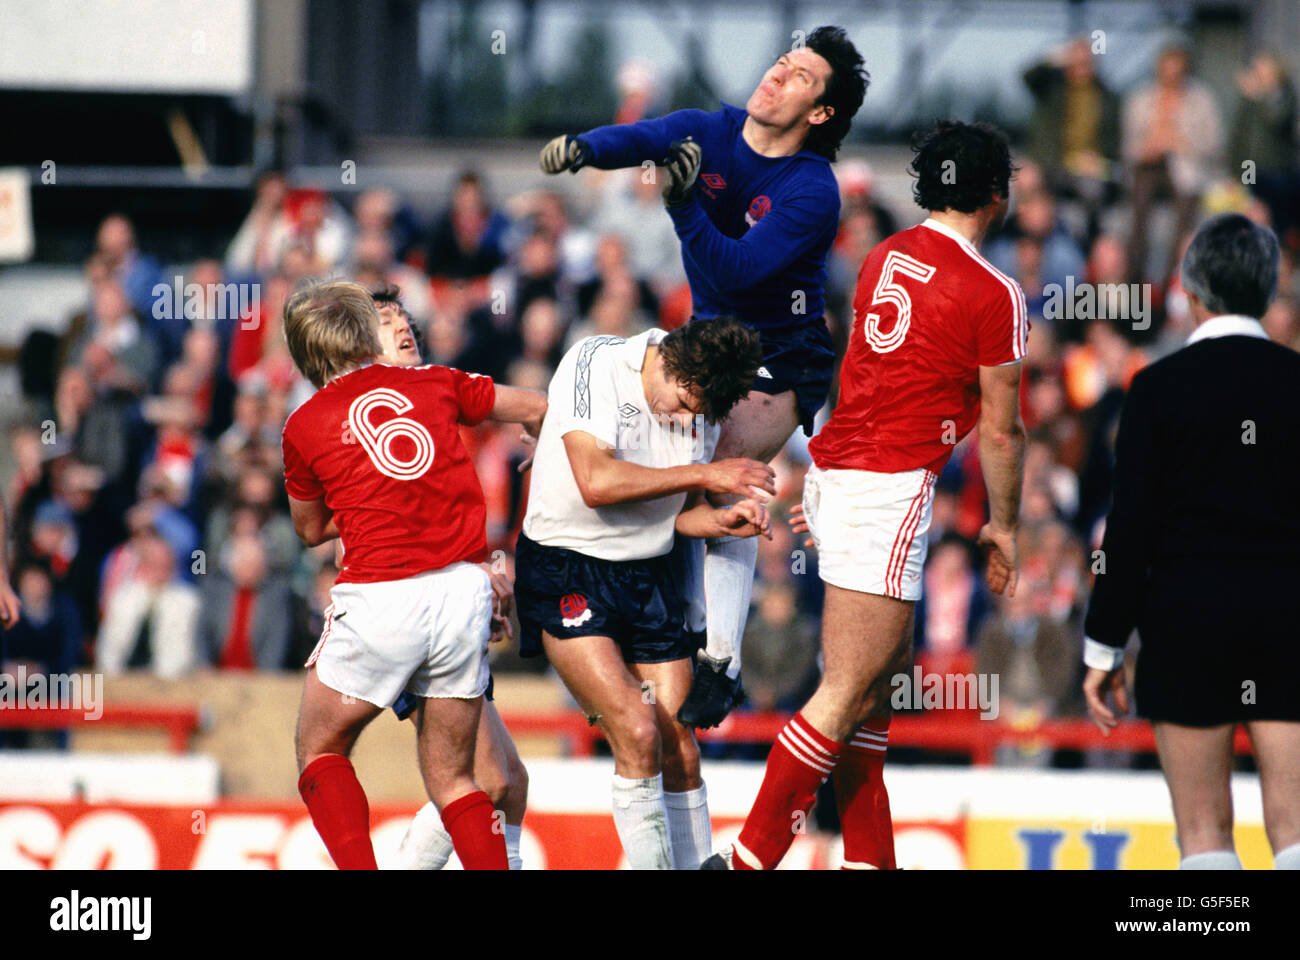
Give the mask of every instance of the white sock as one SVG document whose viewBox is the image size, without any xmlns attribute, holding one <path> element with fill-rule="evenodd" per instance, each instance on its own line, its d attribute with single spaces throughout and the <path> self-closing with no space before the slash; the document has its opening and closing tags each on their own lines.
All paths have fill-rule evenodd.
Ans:
<svg viewBox="0 0 1300 960">
<path fill-rule="evenodd" d="M 613 813 L 615 825 L 631 869 L 669 870 L 673 868 L 672 846 L 668 826 L 668 818 L 662 786 L 662 774 L 643 779 L 627 779 L 616 774 L 613 778 Z"/>
<path fill-rule="evenodd" d="M 504 828 L 504 836 L 508 861 L 509 870 L 522 870 L 522 859 L 520 851 L 521 826 L 505 823 Z"/>
<path fill-rule="evenodd" d="M 1242 866 L 1235 851 L 1229 850 L 1219 850 L 1184 856 L 1179 865 L 1179 870 L 1241 870 Z"/>
<path fill-rule="evenodd" d="M 682 584 L 687 614 L 686 621 L 687 628 L 694 632 L 705 631 L 707 627 L 705 585 L 705 567 L 706 545 L 704 540 L 696 538 L 680 538 L 685 541 L 681 546 Z"/>
<path fill-rule="evenodd" d="M 1274 868 L 1280 870 L 1300 870 L 1300 843 L 1295 843 L 1274 853 Z"/>
<path fill-rule="evenodd" d="M 672 846 L 674 870 L 695 870 L 712 854 L 711 823 L 708 811 L 706 789 L 704 785 L 696 789 L 683 792 L 665 792 L 664 797 Z"/>
<path fill-rule="evenodd" d="M 451 838 L 444 828 L 437 807 L 431 801 L 418 811 L 402 840 L 393 862 L 395 870 L 441 870 L 447 863 L 454 849 Z"/>
<path fill-rule="evenodd" d="M 731 658 L 725 674 L 733 680 L 741 671 L 741 641 L 748 614 L 758 550 L 757 538 L 725 538 L 708 539 L 704 568 L 707 626 L 706 653 L 716 659 Z"/>
</svg>

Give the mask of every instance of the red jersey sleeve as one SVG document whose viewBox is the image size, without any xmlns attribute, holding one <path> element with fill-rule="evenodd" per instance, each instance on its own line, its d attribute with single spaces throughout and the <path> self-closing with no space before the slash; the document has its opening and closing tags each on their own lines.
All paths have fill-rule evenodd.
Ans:
<svg viewBox="0 0 1300 960">
<path fill-rule="evenodd" d="M 490 376 L 471 374 L 449 367 L 452 378 L 452 382 L 460 410 L 460 422 L 468 426 L 476 426 L 489 416 L 495 403 L 495 384 Z"/>
<path fill-rule="evenodd" d="M 995 366 L 1022 360 L 1026 351 L 1026 340 L 1029 324 L 1025 296 L 1019 284 L 1008 278 L 1000 277 L 979 306 L 974 319 L 977 362 L 981 366 Z"/>
<path fill-rule="evenodd" d="M 282 448 L 285 471 L 286 490 L 291 498 L 302 501 L 314 500 L 324 496 L 324 488 L 302 456 L 290 435 L 290 428 L 287 424 L 282 436 Z"/>
</svg>

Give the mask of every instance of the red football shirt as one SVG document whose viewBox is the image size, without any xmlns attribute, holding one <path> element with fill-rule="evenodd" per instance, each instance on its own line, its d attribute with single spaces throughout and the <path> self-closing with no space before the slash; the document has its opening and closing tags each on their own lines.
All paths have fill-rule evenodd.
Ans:
<svg viewBox="0 0 1300 960">
<path fill-rule="evenodd" d="M 286 490 L 293 499 L 311 500 L 323 497 L 339 528 L 345 552 L 338 582 L 369 582 L 401 579 L 464 560 L 479 560 L 486 551 L 484 496 L 472 462 L 461 441 L 457 424 L 476 425 L 489 415 L 496 399 L 493 380 L 440 366 L 399 367 L 375 363 L 332 380 L 288 418 L 283 433 Z"/>
<path fill-rule="evenodd" d="M 963 236 L 932 219 L 878 243 L 865 260 L 857 282 L 852 331 L 839 376 L 840 398 L 828 423 L 808 445 L 815 464 L 824 469 L 858 469 L 890 474 L 925 467 L 938 473 L 948 461 L 957 442 L 976 424 L 979 412 L 979 368 L 1017 361 L 1024 357 L 1029 324 L 1024 295 L 1018 284 L 989 264 Z"/>
</svg>

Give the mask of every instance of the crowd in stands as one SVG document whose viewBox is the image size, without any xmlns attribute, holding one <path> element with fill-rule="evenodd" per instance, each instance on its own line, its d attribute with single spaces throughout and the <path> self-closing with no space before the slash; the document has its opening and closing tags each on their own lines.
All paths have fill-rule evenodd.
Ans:
<svg viewBox="0 0 1300 960">
<path fill-rule="evenodd" d="M 140 251 L 128 215 L 104 218 L 84 269 L 85 302 L 60 335 L 34 331 L 22 348 L 23 411 L 6 428 L 15 473 L 4 496 L 13 513 L 14 579 L 24 618 L 6 637 L 8 658 L 58 673 L 88 665 L 108 673 L 141 668 L 169 678 L 198 669 L 277 670 L 297 668 L 315 645 L 335 568 L 334 546 L 303 549 L 291 529 L 281 471 L 280 436 L 285 418 L 312 390 L 293 368 L 280 328 L 284 300 L 303 278 L 331 274 L 399 286 L 429 361 L 490 375 L 505 383 L 543 389 L 566 347 L 590 333 L 632 335 L 652 325 L 678 326 L 691 311 L 678 245 L 655 184 L 636 172 L 587 173 L 592 199 L 581 212 L 559 192 L 529 192 L 496 202 L 478 172 L 459 175 L 442 211 L 428 222 L 388 188 L 329 193 L 273 172 L 259 179 L 251 210 L 229 247 L 180 270 L 202 295 L 177 299 L 163 251 Z M 1024 287 L 1033 320 L 1021 394 L 1027 442 L 1018 590 L 1014 598 L 994 597 L 984 587 L 974 538 L 985 517 L 985 498 L 973 435 L 959 446 L 938 484 L 914 644 L 926 670 L 999 673 L 1003 716 L 1020 722 L 1078 713 L 1082 617 L 1109 499 L 1113 436 L 1125 389 L 1137 370 L 1183 344 L 1190 326 L 1175 266 L 1197 222 L 1207 214 L 1235 208 L 1275 228 L 1285 250 L 1281 292 L 1263 320 L 1272 339 L 1300 348 L 1295 262 L 1300 245 L 1296 94 L 1280 58 L 1262 53 L 1239 75 L 1235 112 L 1225 117 L 1178 47 L 1162 52 L 1150 83 L 1122 96 L 1099 79 L 1086 41 L 1075 41 L 1024 73 L 1036 110 L 1018 156 L 1011 217 L 984 252 Z M 778 523 L 773 541 L 763 541 L 744 655 L 749 708 L 794 710 L 813 688 L 821 597 L 815 556 Z M 871 246 L 919 216 L 881 203 L 866 164 L 847 159 L 836 166 L 843 194 L 841 227 L 828 268 L 828 323 L 843 350 L 858 269 Z M 527 453 L 514 429 L 488 423 L 466 434 L 487 496 L 490 548 L 510 557 L 528 481 L 514 469 Z M 1062 292 L 1088 285 L 1138 285 L 1119 316 L 1062 305 Z M 796 437 L 779 459 L 779 518 L 800 494 L 807 442 Z"/>
</svg>

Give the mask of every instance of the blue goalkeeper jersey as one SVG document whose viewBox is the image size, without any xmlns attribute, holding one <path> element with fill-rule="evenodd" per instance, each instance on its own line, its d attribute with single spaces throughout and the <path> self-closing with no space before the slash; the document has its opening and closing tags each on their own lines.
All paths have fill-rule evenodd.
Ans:
<svg viewBox="0 0 1300 960">
<path fill-rule="evenodd" d="M 664 162 L 672 142 L 690 136 L 703 148 L 700 175 L 691 201 L 669 210 L 679 237 L 695 315 L 704 317 L 732 314 L 753 328 L 773 330 L 798 326 L 822 315 L 824 308 L 825 260 L 837 232 L 840 207 L 838 186 L 828 159 L 806 149 L 788 157 L 768 158 L 753 152 L 741 135 L 747 111 L 725 104 L 719 111 L 682 110 L 657 119 L 596 128 L 578 137 L 590 150 L 589 166 L 610 169 Z"/>
</svg>

